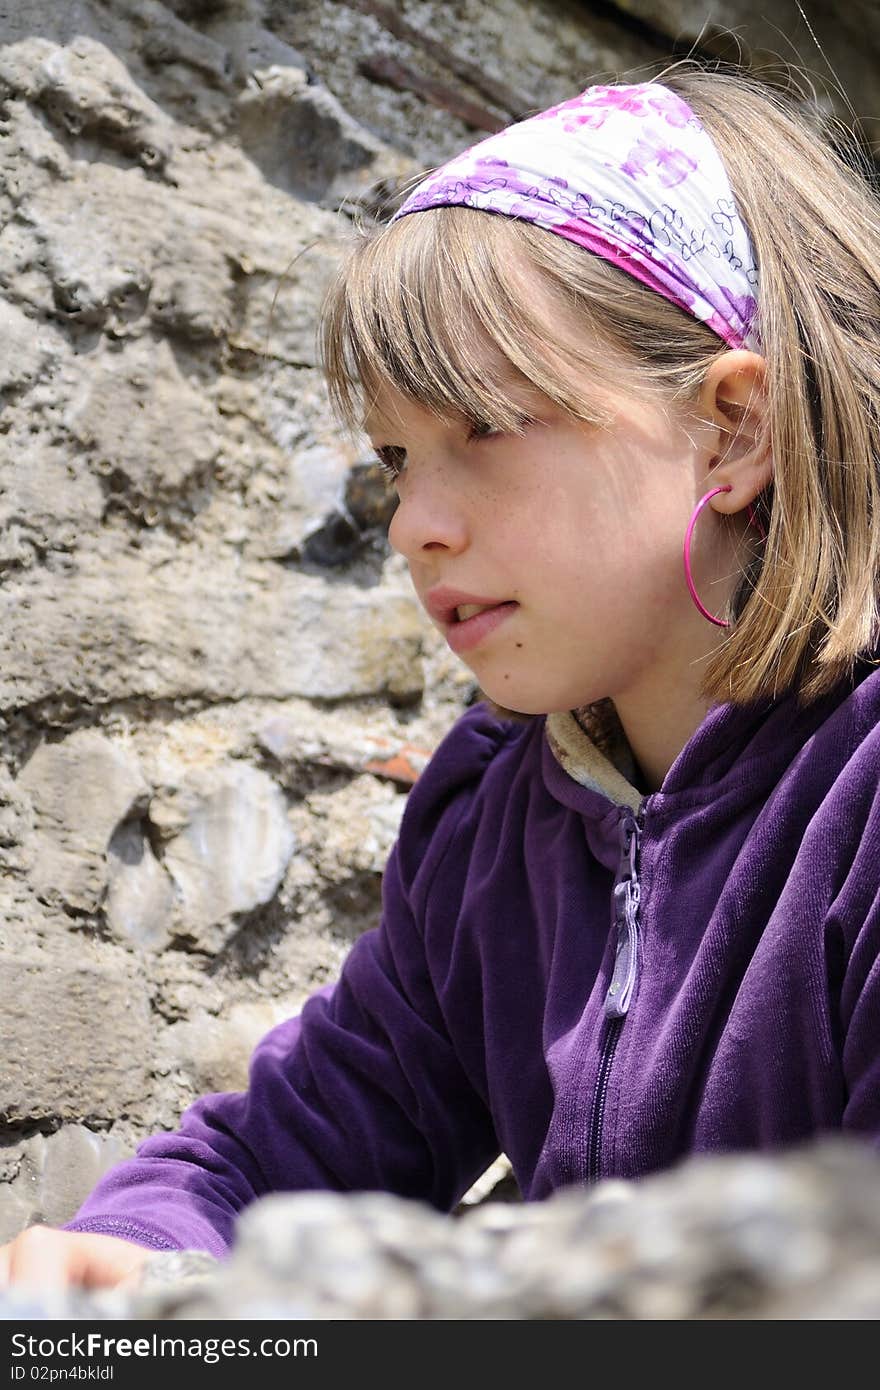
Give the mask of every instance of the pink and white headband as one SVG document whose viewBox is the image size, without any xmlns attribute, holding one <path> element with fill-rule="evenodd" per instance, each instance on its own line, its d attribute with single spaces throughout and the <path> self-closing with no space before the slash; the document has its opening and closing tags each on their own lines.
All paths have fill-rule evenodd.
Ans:
<svg viewBox="0 0 880 1390">
<path fill-rule="evenodd" d="M 713 141 L 685 101 L 657 81 L 644 84 L 589 87 L 579 95 L 479 142 L 423 179 L 391 219 L 443 205 L 463 205 L 529 221 L 581 245 L 629 273 L 707 325 L 729 346 L 762 350 L 754 324 L 758 276 L 750 235 L 739 215 L 726 172 Z"/>
</svg>

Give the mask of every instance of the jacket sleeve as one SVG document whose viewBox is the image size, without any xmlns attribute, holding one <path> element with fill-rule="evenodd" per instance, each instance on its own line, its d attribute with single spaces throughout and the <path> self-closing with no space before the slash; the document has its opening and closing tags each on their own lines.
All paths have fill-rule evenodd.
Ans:
<svg viewBox="0 0 880 1390">
<path fill-rule="evenodd" d="M 200 1097 L 184 1114 L 178 1131 L 153 1136 L 104 1176 L 65 1229 L 118 1235 L 156 1249 L 202 1249 L 221 1256 L 230 1244 L 236 1215 L 254 1199 L 269 1192 L 314 1189 L 390 1191 L 449 1211 L 500 1150 L 486 1099 L 456 1054 L 444 1021 L 444 992 L 456 986 L 446 977 L 435 987 L 413 898 L 423 901 L 504 731 L 487 714 L 468 711 L 446 736 L 408 797 L 399 833 L 383 874 L 381 922 L 354 942 L 336 983 L 312 994 L 298 1015 L 271 1029 L 252 1054 L 247 1091 Z M 470 981 L 475 1008 L 479 1009 L 479 981 Z M 449 931 L 455 932 L 456 903 L 450 902 Z"/>
</svg>

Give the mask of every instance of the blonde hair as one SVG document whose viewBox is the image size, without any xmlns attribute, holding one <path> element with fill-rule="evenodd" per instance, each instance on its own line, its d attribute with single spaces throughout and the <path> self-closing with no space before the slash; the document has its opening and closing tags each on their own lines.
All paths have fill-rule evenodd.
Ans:
<svg viewBox="0 0 880 1390">
<path fill-rule="evenodd" d="M 754 507 L 768 539 L 755 544 L 723 616 L 731 623 L 725 639 L 706 661 L 699 693 L 708 700 L 748 704 L 792 688 L 801 708 L 833 690 L 874 647 L 880 628 L 880 207 L 869 184 L 869 162 L 842 122 L 829 129 L 803 105 L 804 96 L 771 88 L 741 68 L 684 60 L 658 76 L 690 105 L 720 149 L 741 214 L 751 234 L 759 272 L 757 328 L 767 365 L 765 422 L 775 476 Z M 677 402 L 695 399 L 709 365 L 728 348 L 710 329 L 612 264 L 533 224 L 464 207 L 443 207 L 376 228 L 359 227 L 355 246 L 326 297 L 320 332 L 320 351 L 333 404 L 345 424 L 357 430 L 372 393 L 385 382 L 439 414 L 460 414 L 502 429 L 517 429 L 520 413 L 474 338 L 474 322 L 515 371 L 576 417 L 602 423 L 593 385 L 619 387 L 620 353 L 628 354 L 637 388 Z M 605 749 L 620 735 L 614 711 L 607 699 L 585 708 L 586 725 Z M 577 315 L 578 342 L 566 342 L 558 332 L 559 312 Z M 538 274 L 549 295 L 522 294 L 523 267 Z"/>
</svg>

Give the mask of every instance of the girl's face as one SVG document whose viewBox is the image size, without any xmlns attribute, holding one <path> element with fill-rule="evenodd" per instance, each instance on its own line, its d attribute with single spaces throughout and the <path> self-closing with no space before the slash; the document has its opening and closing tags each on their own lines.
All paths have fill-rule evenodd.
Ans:
<svg viewBox="0 0 880 1390">
<path fill-rule="evenodd" d="M 490 698 L 506 708 L 529 714 L 573 709 L 591 701 L 643 690 L 652 680 L 661 694 L 671 675 L 708 652 L 721 633 L 697 613 L 687 592 L 682 563 L 683 536 L 696 501 L 713 483 L 706 481 L 708 450 L 699 445 L 700 424 L 691 417 L 673 418 L 655 405 L 626 395 L 609 401 L 615 418 L 608 429 L 574 420 L 534 388 L 524 385 L 511 388 L 526 421 L 522 434 L 494 434 L 465 421 L 443 420 L 389 387 L 378 393 L 367 427 L 386 471 L 394 475 L 399 502 L 388 533 L 391 545 L 406 558 L 419 600 Z M 690 556 L 697 589 L 710 611 L 719 612 L 726 598 L 730 555 L 710 557 L 715 526 L 707 507 L 695 534 Z M 466 603 L 504 605 L 467 623 L 469 610 L 453 611 Z"/>
</svg>

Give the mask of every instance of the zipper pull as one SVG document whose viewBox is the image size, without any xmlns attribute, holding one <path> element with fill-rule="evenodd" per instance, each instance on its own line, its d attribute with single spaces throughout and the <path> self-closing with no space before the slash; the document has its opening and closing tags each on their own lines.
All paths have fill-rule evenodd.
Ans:
<svg viewBox="0 0 880 1390">
<path fill-rule="evenodd" d="M 641 829 L 637 821 L 627 816 L 621 824 L 621 875 L 613 890 L 613 920 L 617 933 L 614 968 L 604 1003 L 605 1016 L 613 1018 L 623 1018 L 627 1013 L 637 978 L 640 889 L 638 878 L 638 851 Z"/>
<path fill-rule="evenodd" d="M 604 1003 L 605 1014 L 609 1017 L 624 1017 L 628 1011 L 637 976 L 638 923 L 639 885 L 628 880 L 617 886 L 624 891 L 624 919 L 618 922 L 616 951 L 614 969 Z"/>
</svg>

